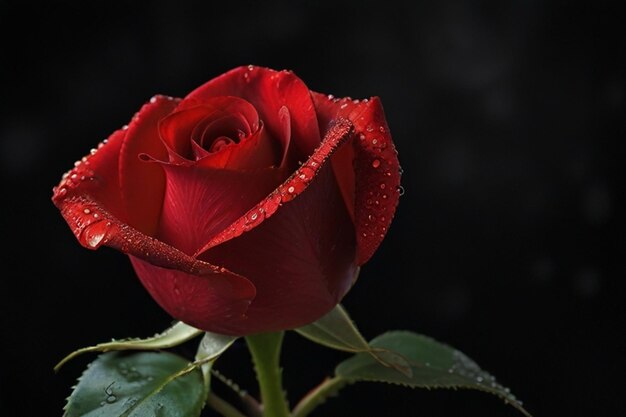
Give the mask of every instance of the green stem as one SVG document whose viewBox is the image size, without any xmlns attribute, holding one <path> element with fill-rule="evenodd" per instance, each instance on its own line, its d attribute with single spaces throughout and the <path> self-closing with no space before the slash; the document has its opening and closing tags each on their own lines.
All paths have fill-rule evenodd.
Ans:
<svg viewBox="0 0 626 417">
<path fill-rule="evenodd" d="M 332 378 L 328 378 L 310 392 L 297 404 L 292 413 L 292 417 L 306 417 L 318 406 L 324 403 L 328 397 L 336 395 L 340 389 L 344 387 L 348 382 L 347 380 L 337 377 Z"/>
<path fill-rule="evenodd" d="M 207 404 L 214 410 L 224 417 L 245 417 L 245 415 L 240 412 L 230 404 L 211 392 L 209 392 L 207 400 Z"/>
<path fill-rule="evenodd" d="M 263 417 L 289 417 L 290 413 L 287 404 L 282 385 L 282 377 L 279 362 L 280 354 L 284 332 L 259 334 L 245 337 L 253 360 L 261 393 L 261 398 L 263 406 Z"/>
</svg>

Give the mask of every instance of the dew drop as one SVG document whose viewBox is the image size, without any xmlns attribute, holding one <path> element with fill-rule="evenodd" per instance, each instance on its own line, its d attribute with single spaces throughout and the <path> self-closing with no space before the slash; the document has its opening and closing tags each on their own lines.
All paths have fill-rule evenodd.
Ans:
<svg viewBox="0 0 626 417">
<path fill-rule="evenodd" d="M 114 395 L 110 395 L 106 398 L 106 402 L 110 404 L 115 403 L 117 401 L 117 397 Z"/>
<path fill-rule="evenodd" d="M 372 142 L 373 145 L 375 145 L 379 142 L 378 141 L 377 139 L 373 139 Z"/>
<path fill-rule="evenodd" d="M 293 186 L 289 186 L 291 187 L 288 187 L 287 191 L 290 193 L 294 193 L 295 189 L 295 187 Z"/>
<path fill-rule="evenodd" d="M 340 109 L 345 109 L 348 105 L 347 103 L 343 103 L 340 107 Z"/>
<path fill-rule="evenodd" d="M 371 126 L 367 126 L 366 131 L 368 132 L 372 132 L 374 130 Z"/>
<path fill-rule="evenodd" d="M 67 193 L 67 189 L 66 188 L 62 188 L 59 190 L 59 194 L 61 195 L 65 195 Z"/>
<path fill-rule="evenodd" d="M 99 247 L 103 242 L 105 238 L 106 234 L 106 225 L 102 220 L 86 225 L 80 236 L 82 242 L 90 248 L 95 249 Z"/>
<path fill-rule="evenodd" d="M 377 168 L 379 167 L 381 163 L 380 160 L 376 159 L 375 158 L 372 162 L 372 166 L 373 168 Z"/>
<path fill-rule="evenodd" d="M 126 130 L 130 127 L 128 125 L 124 125 L 123 127 L 122 125 L 122 130 Z"/>
<path fill-rule="evenodd" d="M 387 194 L 383 194 L 382 197 L 383 199 L 387 199 L 388 197 L 388 195 Z"/>
<path fill-rule="evenodd" d="M 326 97 L 330 100 L 333 100 L 334 99 L 334 95 L 332 94 L 330 94 Z"/>
<path fill-rule="evenodd" d="M 404 187 L 400 185 L 400 186 L 397 187 L 397 190 L 400 196 L 404 195 L 405 191 Z"/>
<path fill-rule="evenodd" d="M 82 211 L 86 214 L 90 214 L 91 213 L 90 209 L 86 208 Z"/>
<path fill-rule="evenodd" d="M 158 97 L 154 96 L 150 99 L 150 103 L 156 103 L 157 99 L 157 98 Z"/>
<path fill-rule="evenodd" d="M 380 126 L 379 129 L 380 132 L 383 133 L 385 132 L 385 128 L 382 126 Z"/>
<path fill-rule="evenodd" d="M 385 189 L 386 188 L 386 184 L 385 183 L 381 183 L 380 186 L 381 189 Z"/>
</svg>

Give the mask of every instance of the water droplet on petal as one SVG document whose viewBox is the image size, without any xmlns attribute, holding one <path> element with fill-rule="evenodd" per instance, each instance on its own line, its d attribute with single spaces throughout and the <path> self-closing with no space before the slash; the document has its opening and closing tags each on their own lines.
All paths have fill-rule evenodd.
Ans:
<svg viewBox="0 0 626 417">
<path fill-rule="evenodd" d="M 96 221 L 96 222 L 86 225 L 80 234 L 80 238 L 82 242 L 90 248 L 95 249 L 99 247 L 103 242 L 105 238 L 106 234 L 106 223 L 102 221 Z"/>
<path fill-rule="evenodd" d="M 379 167 L 381 163 L 380 160 L 376 159 L 375 158 L 372 162 L 372 166 L 373 168 L 377 168 Z"/>
</svg>

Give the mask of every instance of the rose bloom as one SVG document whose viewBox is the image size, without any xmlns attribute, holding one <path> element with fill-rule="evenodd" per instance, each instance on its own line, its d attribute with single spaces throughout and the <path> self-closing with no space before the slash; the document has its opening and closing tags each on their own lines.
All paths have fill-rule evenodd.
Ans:
<svg viewBox="0 0 626 417">
<path fill-rule="evenodd" d="M 123 127 L 77 162 L 54 189 L 53 201 L 82 245 L 93 250 L 104 244 L 128 254 L 138 277 L 157 303 L 175 318 L 203 330 L 232 335 L 243 335 L 294 328 L 319 319 L 339 302 L 354 283 L 360 266 L 372 256 L 386 233 L 398 203 L 400 174 L 397 156 L 379 99 L 338 99 L 311 91 L 294 73 L 250 66 L 236 68 L 202 85 L 183 99 L 156 95 Z"/>
</svg>

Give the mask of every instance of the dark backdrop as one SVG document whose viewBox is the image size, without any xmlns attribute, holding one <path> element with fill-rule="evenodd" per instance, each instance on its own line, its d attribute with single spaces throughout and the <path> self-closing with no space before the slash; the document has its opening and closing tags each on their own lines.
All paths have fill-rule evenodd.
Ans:
<svg viewBox="0 0 626 417">
<path fill-rule="evenodd" d="M 117 9 L 107 2 L 0 2 L 0 54 L 1 58 L 0 167 L 3 191 L 1 223 L 3 240 L 1 289 L 0 404 L 2 416 L 58 415 L 74 380 L 92 356 L 75 361 L 55 376 L 51 366 L 70 350 L 114 337 L 147 336 L 169 325 L 171 319 L 152 301 L 136 279 L 125 256 L 108 249 L 91 252 L 80 247 L 50 200 L 51 188 L 74 161 L 120 126 L 155 92 L 179 96 L 236 65 L 250 64 L 293 69 L 312 89 L 340 96 L 381 96 L 404 170 L 403 183 L 405 190 L 392 229 L 344 302 L 368 338 L 391 328 L 410 328 L 447 342 L 466 352 L 513 390 L 536 416 L 625 415 L 623 389 L 624 319 L 624 228 L 620 198 L 625 178 L 619 146 L 624 139 L 624 69 L 623 16 L 615 3 L 522 1 L 498 2 L 329 2 L 324 5 L 301 1 L 251 2 L 208 0 L 195 4 L 159 0 L 146 7 L 133 2 Z M 420 416 L 486 415 L 515 416 L 516 412 L 497 399 L 478 392 L 418 391 L 373 384 L 353 385 L 318 411 L 317 416 L 415 415 Z M 285 345 L 286 382 L 293 402 L 345 356 L 321 349 L 290 334 Z M 255 394 L 244 346 L 238 345 L 217 366 Z"/>
</svg>

